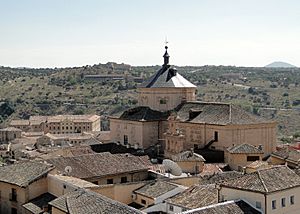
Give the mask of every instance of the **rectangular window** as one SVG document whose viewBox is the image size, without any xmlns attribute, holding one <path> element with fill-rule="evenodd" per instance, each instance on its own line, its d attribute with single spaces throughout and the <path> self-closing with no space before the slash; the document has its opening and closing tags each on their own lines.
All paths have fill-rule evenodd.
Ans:
<svg viewBox="0 0 300 214">
<path fill-rule="evenodd" d="M 256 208 L 261 209 L 261 202 L 256 201 Z"/>
<path fill-rule="evenodd" d="M 127 145 L 128 143 L 128 136 L 126 135 L 124 135 L 124 145 Z"/>
<path fill-rule="evenodd" d="M 169 209 L 170 211 L 174 211 L 174 209 L 173 205 L 169 205 Z"/>
<path fill-rule="evenodd" d="M 276 209 L 276 200 L 272 200 L 272 208 L 273 210 Z"/>
<path fill-rule="evenodd" d="M 282 198 L 281 201 L 281 206 L 284 207 L 286 206 L 286 202 L 285 198 Z"/>
<path fill-rule="evenodd" d="M 259 156 L 247 156 L 247 161 L 249 162 L 253 162 L 259 160 Z"/>
<path fill-rule="evenodd" d="M 293 205 L 294 203 L 294 196 L 290 196 L 290 204 Z"/>
<path fill-rule="evenodd" d="M 107 179 L 107 184 L 113 184 L 113 179 Z"/>
<path fill-rule="evenodd" d="M 17 193 L 16 189 L 12 188 L 11 191 L 12 189 L 10 196 L 10 201 L 15 201 L 16 203 L 17 199 Z"/>
<path fill-rule="evenodd" d="M 127 177 L 121 177 L 121 183 L 126 183 L 127 181 Z"/>
<path fill-rule="evenodd" d="M 146 203 L 147 202 L 143 199 L 141 199 L 141 203 L 145 205 Z"/>
<path fill-rule="evenodd" d="M 216 130 L 214 133 L 214 138 L 215 142 L 218 142 L 218 132 Z"/>
</svg>

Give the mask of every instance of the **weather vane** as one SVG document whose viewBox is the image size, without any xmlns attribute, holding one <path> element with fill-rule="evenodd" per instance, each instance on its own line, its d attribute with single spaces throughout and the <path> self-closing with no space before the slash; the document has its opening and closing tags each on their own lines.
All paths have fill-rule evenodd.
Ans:
<svg viewBox="0 0 300 214">
<path fill-rule="evenodd" d="M 167 46 L 169 42 L 168 41 L 166 36 L 165 38 L 165 45 Z"/>
</svg>

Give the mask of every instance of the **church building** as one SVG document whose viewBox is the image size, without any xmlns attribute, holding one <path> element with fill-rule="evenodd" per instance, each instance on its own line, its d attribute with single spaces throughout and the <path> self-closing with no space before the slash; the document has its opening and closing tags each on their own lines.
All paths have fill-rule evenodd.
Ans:
<svg viewBox="0 0 300 214">
<path fill-rule="evenodd" d="M 128 144 L 140 148 L 147 148 L 151 146 L 159 144 L 164 150 L 165 158 L 193 148 L 202 149 L 210 149 L 224 151 L 228 148 L 233 146 L 247 143 L 262 149 L 265 156 L 275 150 L 276 140 L 276 122 L 266 120 L 250 113 L 237 106 L 226 103 L 204 102 L 196 101 L 196 91 L 197 87 L 179 74 L 175 68 L 169 64 L 168 46 L 165 46 L 164 63 L 160 69 L 153 75 L 139 86 L 138 91 L 138 107 L 127 110 L 117 117 L 110 117 L 111 140 L 127 145 Z"/>
</svg>

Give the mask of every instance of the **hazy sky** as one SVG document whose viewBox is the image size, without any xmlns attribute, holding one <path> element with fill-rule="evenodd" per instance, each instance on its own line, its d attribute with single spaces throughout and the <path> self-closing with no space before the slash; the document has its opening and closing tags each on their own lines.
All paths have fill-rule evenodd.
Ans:
<svg viewBox="0 0 300 214">
<path fill-rule="evenodd" d="M 300 1 L 294 0 L 135 0 L 0 0 L 0 65 L 17 67 L 21 66 L 32 67 L 55 67 L 74 66 L 103 63 L 110 61 L 135 65 L 153 65 L 162 64 L 162 59 L 165 36 L 169 41 L 170 64 L 179 65 L 226 65 L 263 66 L 274 61 L 285 61 L 300 67 Z"/>
</svg>

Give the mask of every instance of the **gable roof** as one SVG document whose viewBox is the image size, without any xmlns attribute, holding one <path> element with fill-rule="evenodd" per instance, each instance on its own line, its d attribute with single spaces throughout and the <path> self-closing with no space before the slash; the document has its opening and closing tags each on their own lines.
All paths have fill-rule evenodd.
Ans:
<svg viewBox="0 0 300 214">
<path fill-rule="evenodd" d="M 21 205 L 27 210 L 31 212 L 29 213 L 38 214 L 44 213 L 44 206 L 48 207 L 48 203 L 56 198 L 55 196 L 49 193 L 45 193 L 41 195 L 25 204 Z"/>
<path fill-rule="evenodd" d="M 118 118 L 121 119 L 125 120 L 142 121 L 154 121 L 167 120 L 169 113 L 167 112 L 162 112 L 150 109 L 149 107 L 144 106 L 140 106 L 138 107 L 132 108 L 123 112 L 123 114 Z"/>
<path fill-rule="evenodd" d="M 239 145 L 233 146 L 227 149 L 228 152 L 232 154 L 263 154 L 264 152 L 256 147 L 250 144 L 249 144 L 243 143 L 245 144 L 241 144 Z"/>
<path fill-rule="evenodd" d="M 273 166 L 275 167 L 264 169 L 258 170 L 252 173 L 247 174 L 235 179 L 228 180 L 220 184 L 222 186 L 249 191 L 253 191 L 263 193 L 270 193 L 287 189 L 295 187 L 300 187 L 300 177 L 293 171 L 286 166 Z"/>
<path fill-rule="evenodd" d="M 42 177 L 48 175 L 46 174 L 54 168 L 54 167 L 48 164 L 42 163 L 35 161 L 29 161 L 27 162 L 18 163 L 14 164 L 0 167 L 0 182 L 3 182 L 13 184 L 21 187 L 25 187 Z"/>
<path fill-rule="evenodd" d="M 285 149 L 278 150 L 272 153 L 271 156 L 276 156 L 281 158 L 285 160 L 287 160 L 293 162 L 297 164 L 300 159 L 300 151 L 292 149 L 291 150 L 287 148 L 283 148 Z"/>
<path fill-rule="evenodd" d="M 189 209 L 193 209 L 210 205 L 218 203 L 218 191 L 215 185 L 194 185 L 180 193 L 166 200 L 166 202 L 174 205 Z"/>
<path fill-rule="evenodd" d="M 222 172 L 216 173 L 212 175 L 205 175 L 200 178 L 202 179 L 199 179 L 199 184 L 214 184 L 225 181 L 231 179 L 236 178 L 238 178 L 244 175 L 240 172 L 234 171 L 228 171 L 226 172 Z"/>
<path fill-rule="evenodd" d="M 269 123 L 271 122 L 261 117 L 259 117 L 244 110 L 237 106 L 230 104 L 224 103 L 204 102 L 200 102 L 194 101 L 196 102 L 189 102 L 183 103 L 176 107 L 175 110 L 177 113 L 177 117 L 179 121 L 196 123 L 211 124 L 221 125 L 236 124 L 240 125 L 245 124 Z M 194 112 L 192 118 L 190 112 L 192 111 Z"/>
<path fill-rule="evenodd" d="M 191 151 L 185 151 L 180 153 L 176 155 L 174 155 L 172 156 L 172 160 L 177 162 L 184 161 L 200 161 L 204 162 L 205 160 L 202 155 L 196 153 Z"/>
<path fill-rule="evenodd" d="M 196 88 L 196 86 L 187 80 L 177 72 L 176 68 L 173 67 L 169 65 L 165 65 L 160 69 L 153 75 L 139 86 L 141 88 Z"/>
<path fill-rule="evenodd" d="M 50 202 L 49 204 L 67 213 L 74 214 L 88 214 L 101 213 L 132 214 L 130 213 L 137 214 L 141 214 L 142 212 L 126 205 L 122 203 L 115 201 L 102 195 L 89 190 L 79 189 L 68 193 Z"/>
<path fill-rule="evenodd" d="M 223 214 L 227 213 L 236 214 L 260 214 L 262 213 L 258 210 L 254 208 L 246 202 L 242 200 L 238 200 L 236 201 L 229 201 L 212 205 L 209 206 L 183 212 L 183 214 Z"/>
<path fill-rule="evenodd" d="M 156 198 L 164 194 L 177 188 L 178 186 L 174 184 L 164 181 L 158 181 L 147 184 L 135 190 L 134 189 L 134 193 L 140 194 L 144 196 L 152 198 Z"/>
<path fill-rule="evenodd" d="M 90 154 L 72 157 L 62 157 L 45 160 L 54 165 L 59 172 L 63 173 L 66 166 L 71 166 L 72 170 L 69 176 L 85 179 L 94 177 L 98 177 L 123 173 L 143 171 L 147 171 L 148 167 L 145 163 L 142 157 L 134 156 L 130 154 L 112 154 L 108 152 L 103 152 L 105 153 Z"/>
<path fill-rule="evenodd" d="M 22 130 L 14 127 L 5 127 L 7 128 L 0 129 L 0 131 L 8 132 L 13 131 L 11 132 L 15 131 L 13 132 L 19 131 L 17 132 L 22 132 Z"/>
</svg>

